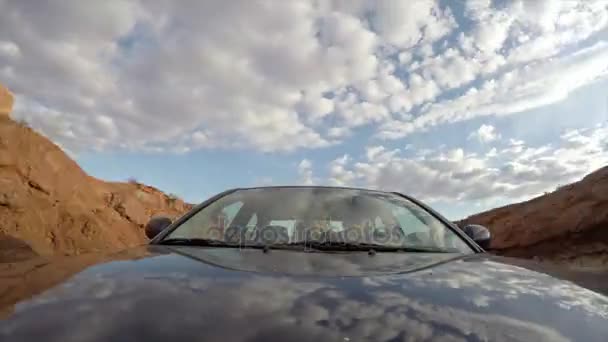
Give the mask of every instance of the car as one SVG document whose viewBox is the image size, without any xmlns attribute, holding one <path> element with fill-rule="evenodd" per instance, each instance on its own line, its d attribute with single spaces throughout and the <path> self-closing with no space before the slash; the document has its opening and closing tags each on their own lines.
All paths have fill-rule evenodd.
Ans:
<svg viewBox="0 0 608 342">
<path fill-rule="evenodd" d="M 100 260 L 37 295 L 21 300 L 7 318 L 0 322 L 0 341 L 400 341 L 606 341 L 608 337 L 608 300 L 606 296 L 545 271 L 536 263 L 491 255 L 484 250 L 492 246 L 490 232 L 479 224 L 460 228 L 420 201 L 400 193 L 341 187 L 278 186 L 232 189 L 212 197 L 173 222 L 166 217 L 153 217 L 145 228 L 149 243 Z"/>
</svg>

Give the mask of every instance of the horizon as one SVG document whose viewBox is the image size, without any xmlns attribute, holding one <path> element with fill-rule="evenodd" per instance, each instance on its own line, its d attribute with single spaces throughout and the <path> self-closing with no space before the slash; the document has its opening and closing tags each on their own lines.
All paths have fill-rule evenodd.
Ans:
<svg viewBox="0 0 608 342">
<path fill-rule="evenodd" d="M 247 1 L 236 3 L 191 2 L 190 6 L 168 2 L 111 1 L 98 3 L 28 4 L 21 2 L 4 3 L 0 19 L 0 81 L 15 94 L 14 120 L 23 120 L 61 147 L 90 175 L 108 181 L 137 181 L 196 204 L 225 189 L 269 185 L 311 185 L 344 186 L 401 192 L 423 201 L 453 221 L 493 208 L 530 199 L 575 181 L 608 164 L 608 4 L 604 1 L 425 1 L 410 2 L 330 1 L 277 2 L 267 7 Z"/>
</svg>

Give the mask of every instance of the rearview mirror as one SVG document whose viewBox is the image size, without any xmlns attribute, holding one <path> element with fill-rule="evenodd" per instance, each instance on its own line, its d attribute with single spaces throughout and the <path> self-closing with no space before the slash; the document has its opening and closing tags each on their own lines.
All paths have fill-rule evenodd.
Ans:
<svg viewBox="0 0 608 342">
<path fill-rule="evenodd" d="M 158 216 L 150 219 L 150 221 L 146 224 L 145 229 L 145 233 L 148 238 L 152 239 L 159 234 L 172 223 L 172 220 L 166 217 L 162 216 Z"/>
<path fill-rule="evenodd" d="M 491 238 L 491 234 L 489 230 L 485 227 L 481 225 L 472 224 L 464 226 L 463 230 L 468 236 L 480 246 L 484 249 L 488 249 L 490 246 Z"/>
</svg>

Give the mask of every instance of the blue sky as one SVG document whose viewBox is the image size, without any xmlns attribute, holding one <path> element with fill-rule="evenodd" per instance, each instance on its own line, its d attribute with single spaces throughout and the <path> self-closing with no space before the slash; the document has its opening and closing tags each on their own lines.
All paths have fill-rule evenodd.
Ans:
<svg viewBox="0 0 608 342">
<path fill-rule="evenodd" d="M 123 181 L 132 177 L 195 203 L 227 188 L 271 184 L 315 184 L 360 186 L 409 193 L 431 204 L 453 219 L 492 207 L 533 197 L 572 181 L 608 163 L 608 4 L 604 1 L 515 0 L 493 1 L 388 1 L 203 1 L 189 2 L 117 0 L 92 4 L 76 1 L 31 6 L 24 2 L 2 3 L 0 14 L 0 80 L 18 96 L 14 117 L 24 119 L 71 154 L 88 173 L 103 179 Z"/>
</svg>

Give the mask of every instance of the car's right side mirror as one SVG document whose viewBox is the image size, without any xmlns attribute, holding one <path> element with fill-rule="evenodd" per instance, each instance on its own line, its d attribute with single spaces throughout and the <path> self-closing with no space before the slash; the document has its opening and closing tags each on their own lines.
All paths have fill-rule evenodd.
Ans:
<svg viewBox="0 0 608 342">
<path fill-rule="evenodd" d="M 464 226 L 463 230 L 468 236 L 480 246 L 484 249 L 489 249 L 491 241 L 491 234 L 489 230 L 485 227 L 481 225 L 473 224 Z"/>
</svg>

